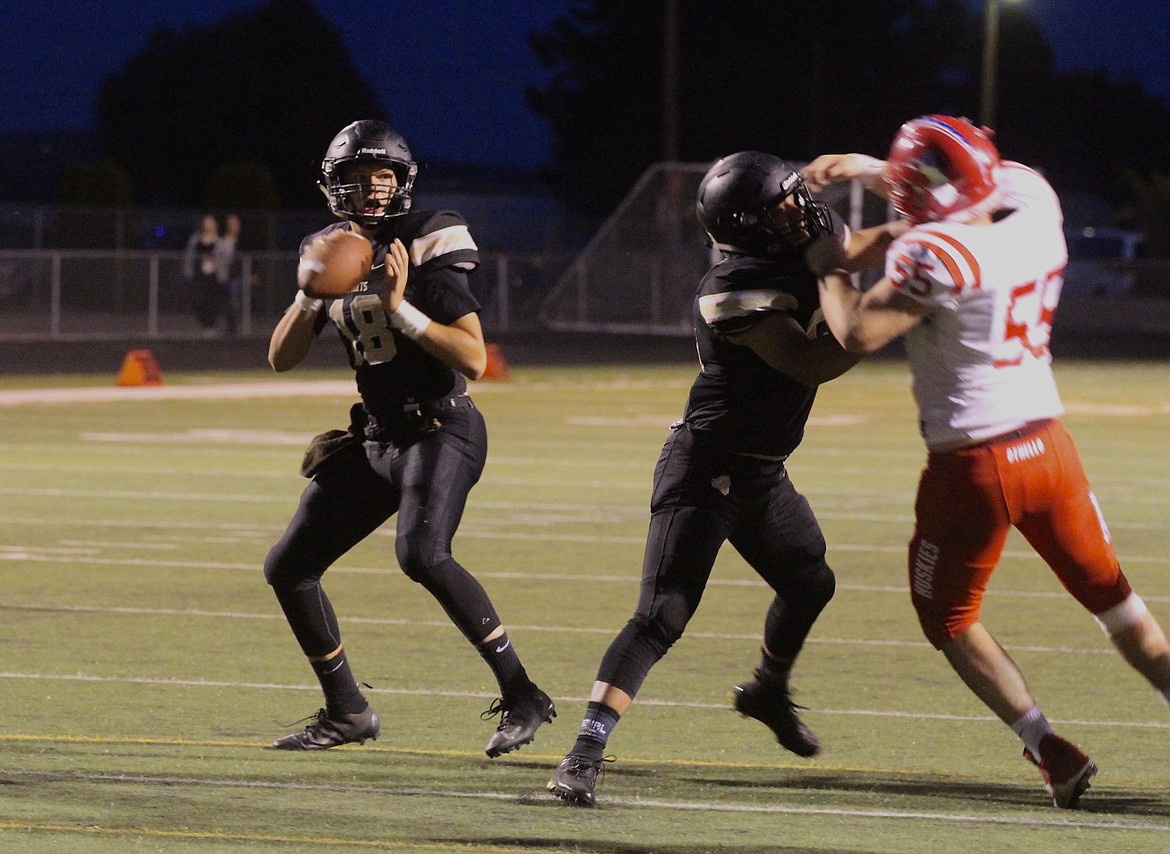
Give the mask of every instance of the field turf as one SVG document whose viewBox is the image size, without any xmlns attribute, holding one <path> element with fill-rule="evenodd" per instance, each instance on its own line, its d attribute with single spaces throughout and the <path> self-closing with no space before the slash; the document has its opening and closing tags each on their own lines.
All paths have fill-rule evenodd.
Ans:
<svg viewBox="0 0 1170 854">
<path fill-rule="evenodd" d="M 904 550 L 912 527 L 912 500 L 923 458 L 904 364 L 892 360 L 867 363 L 824 388 L 789 473 L 822 520 L 839 591 L 815 628 L 794 675 L 795 698 L 826 748 L 814 761 L 782 752 L 764 727 L 729 710 L 729 689 L 756 664 L 768 591 L 728 546 L 687 635 L 654 670 L 612 739 L 597 810 L 570 809 L 544 792 L 550 771 L 572 743 L 601 654 L 628 617 L 636 598 L 652 469 L 669 424 L 679 416 L 694 369 L 684 366 L 513 368 L 510 380 L 475 383 L 472 394 L 488 419 L 491 453 L 455 543 L 457 557 L 484 582 L 531 674 L 555 699 L 560 716 L 521 751 L 492 761 L 482 751 L 494 724 L 479 718 L 496 694 L 489 672 L 430 597 L 393 566 L 393 525 L 386 526 L 343 558 L 326 577 L 355 670 L 384 721 L 378 741 L 309 755 L 263 749 L 320 706 L 320 692 L 260 572 L 264 557 L 288 520 L 304 482 L 296 471 L 311 435 L 344 424 L 353 384 L 345 373 L 168 374 L 161 388 L 114 389 L 111 376 L 0 379 L 0 851 L 26 852 L 574 851 L 625 854 L 649 852 L 1165 852 L 1170 850 L 1170 708 L 1113 653 L 1107 639 L 1014 533 L 987 596 L 983 620 L 1017 659 L 1050 719 L 1102 768 L 1076 812 L 1053 809 L 1015 736 L 982 707 L 922 638 L 906 594 Z M 1129 577 L 1163 624 L 1169 626 L 1170 364 L 1069 362 L 1056 366 L 1072 430 Z"/>
</svg>

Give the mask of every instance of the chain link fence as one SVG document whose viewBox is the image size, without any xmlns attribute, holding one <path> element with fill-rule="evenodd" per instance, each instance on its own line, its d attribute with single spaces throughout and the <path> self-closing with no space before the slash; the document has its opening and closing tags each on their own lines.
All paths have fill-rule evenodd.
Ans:
<svg viewBox="0 0 1170 854">
<path fill-rule="evenodd" d="M 659 163 L 649 169 L 595 234 L 545 299 L 541 313 L 542 322 L 550 328 L 571 331 L 692 336 L 691 310 L 694 290 L 713 260 L 707 237 L 694 212 L 699 183 L 711 164 L 687 163 Z M 831 185 L 821 197 L 854 229 L 886 221 L 886 205 L 871 195 L 863 195 L 860 183 Z"/>
</svg>

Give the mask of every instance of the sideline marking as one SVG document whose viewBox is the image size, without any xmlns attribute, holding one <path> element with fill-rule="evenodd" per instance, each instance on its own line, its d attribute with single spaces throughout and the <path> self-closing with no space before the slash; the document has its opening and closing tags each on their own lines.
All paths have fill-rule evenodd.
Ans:
<svg viewBox="0 0 1170 854">
<path fill-rule="evenodd" d="M 169 400 L 234 399 L 306 396 L 356 396 L 355 382 L 351 379 L 346 381 L 332 380 L 277 382 L 246 382 L 183 386 L 100 387 L 21 389 L 0 391 L 0 406 L 36 404 L 97 403 L 129 401 L 146 402 Z"/>
<path fill-rule="evenodd" d="M 201 385 L 173 385 L 130 387 L 104 386 L 61 388 L 36 388 L 0 390 L 0 406 L 43 404 L 129 402 L 149 402 L 167 400 L 194 400 L 272 398 L 314 396 L 333 396 L 358 397 L 355 379 L 349 378 L 344 380 L 295 380 L 223 382 Z M 476 383 L 470 390 L 476 397 L 515 394 L 526 394 L 536 391 L 564 391 L 564 384 L 550 382 L 532 382 L 509 386 Z M 654 379 L 587 382 L 576 385 L 580 391 L 616 391 L 671 387 L 689 388 L 690 382 L 674 384 Z"/>
</svg>

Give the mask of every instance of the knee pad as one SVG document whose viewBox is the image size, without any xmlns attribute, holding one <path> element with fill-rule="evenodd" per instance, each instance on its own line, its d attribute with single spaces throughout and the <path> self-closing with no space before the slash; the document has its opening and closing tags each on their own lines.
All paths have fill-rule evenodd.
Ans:
<svg viewBox="0 0 1170 854">
<path fill-rule="evenodd" d="M 656 625 L 644 617 L 636 616 L 630 620 L 610 645 L 602 659 L 597 678 L 625 692 L 632 697 L 637 695 L 650 669 L 666 654 L 673 642 L 668 635 L 662 635 L 662 625 Z"/>
<path fill-rule="evenodd" d="M 808 612 L 819 614 L 835 594 L 836 581 L 834 573 L 822 558 L 803 565 L 783 575 L 782 580 L 775 588 L 787 611 L 794 612 Z"/>
<path fill-rule="evenodd" d="M 396 542 L 396 557 L 401 568 L 406 576 L 417 583 L 427 586 L 433 582 L 437 569 L 451 557 L 449 553 L 439 553 L 430 540 L 424 537 L 400 537 Z"/>
<path fill-rule="evenodd" d="M 653 603 L 650 613 L 642 622 L 644 627 L 641 633 L 647 642 L 661 657 L 680 639 L 694 611 L 686 596 L 678 592 L 658 596 Z"/>
<path fill-rule="evenodd" d="M 834 596 L 836 583 L 835 574 L 823 559 L 818 562 L 805 568 L 799 573 L 797 581 L 803 589 L 805 598 L 816 605 L 818 611 L 823 609 Z"/>
<path fill-rule="evenodd" d="M 1094 614 L 1094 618 L 1107 636 L 1111 637 L 1135 625 L 1143 619 L 1148 610 L 1143 600 L 1135 593 L 1131 593 L 1127 598 L 1117 605 L 1104 611 Z"/>
<path fill-rule="evenodd" d="M 655 606 L 650 614 L 637 614 L 629 620 L 611 646 L 611 650 L 621 650 L 622 657 L 636 663 L 643 668 L 643 673 L 664 656 L 683 634 L 690 615 L 680 597 L 663 597 L 655 601 Z"/>
<path fill-rule="evenodd" d="M 267 583 L 274 588 L 293 588 L 302 576 L 295 571 L 293 562 L 289 560 L 287 551 L 277 546 L 270 550 L 265 560 L 263 567 L 264 576 Z"/>
</svg>

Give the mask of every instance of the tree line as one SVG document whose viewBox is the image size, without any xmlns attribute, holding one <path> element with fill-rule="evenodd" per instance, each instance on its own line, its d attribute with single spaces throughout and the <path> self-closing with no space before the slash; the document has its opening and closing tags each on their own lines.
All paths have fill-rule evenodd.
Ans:
<svg viewBox="0 0 1170 854">
<path fill-rule="evenodd" d="M 542 172 L 552 189 L 579 213 L 602 214 L 613 208 L 647 166 L 668 156 L 701 163 L 733 151 L 754 148 L 800 162 L 824 151 L 861 151 L 881 156 L 901 121 L 934 111 L 979 119 L 984 22 L 961 0 L 745 0 L 717 5 L 706 0 L 571 0 L 567 12 L 542 31 L 529 33 L 529 45 L 547 72 L 546 84 L 526 86 L 527 103 L 553 129 L 553 151 Z M 271 0 L 205 28 L 159 29 L 141 52 L 102 81 L 94 120 L 106 161 L 77 165 L 61 184 L 69 196 L 106 194 L 115 203 L 267 208 L 316 206 L 321 201 L 315 186 L 320 158 L 334 132 L 356 117 L 393 119 L 355 67 L 338 31 L 309 0 Z M 1043 169 L 1059 192 L 1082 191 L 1104 197 L 1150 234 L 1152 249 L 1170 255 L 1170 108 L 1133 81 L 1115 81 L 1105 71 L 1062 71 L 1023 3 L 1001 9 L 996 139 L 1004 155 Z M 498 128 L 468 128 L 469 135 L 498 132 Z"/>
</svg>

